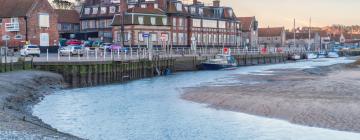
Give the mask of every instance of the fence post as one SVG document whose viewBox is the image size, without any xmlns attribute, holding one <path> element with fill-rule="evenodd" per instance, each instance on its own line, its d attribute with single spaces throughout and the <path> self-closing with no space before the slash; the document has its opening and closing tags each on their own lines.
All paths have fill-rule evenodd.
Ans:
<svg viewBox="0 0 360 140">
<path fill-rule="evenodd" d="M 47 47 L 47 51 L 46 58 L 48 62 L 49 60 L 49 51 Z"/>
</svg>

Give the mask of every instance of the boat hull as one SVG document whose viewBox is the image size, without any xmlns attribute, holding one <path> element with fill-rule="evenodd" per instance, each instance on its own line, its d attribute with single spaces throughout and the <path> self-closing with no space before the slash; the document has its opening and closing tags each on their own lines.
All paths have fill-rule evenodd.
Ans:
<svg viewBox="0 0 360 140">
<path fill-rule="evenodd" d="M 205 70 L 219 70 L 231 68 L 234 68 L 235 66 L 228 64 L 230 65 L 218 64 L 214 64 L 202 63 L 201 66 L 202 69 Z"/>
</svg>

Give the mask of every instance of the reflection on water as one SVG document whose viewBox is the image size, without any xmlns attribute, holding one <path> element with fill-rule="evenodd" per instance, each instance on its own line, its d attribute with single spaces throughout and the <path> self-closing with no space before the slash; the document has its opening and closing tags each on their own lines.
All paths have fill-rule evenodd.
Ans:
<svg viewBox="0 0 360 140">
<path fill-rule="evenodd" d="M 238 81 L 232 75 L 241 74 L 245 74 L 253 72 L 258 73 L 270 69 L 293 68 L 308 68 L 314 66 L 320 66 L 338 63 L 347 63 L 352 61 L 339 58 L 340 59 L 323 59 L 327 61 L 315 62 L 305 62 L 260 66 L 242 67 L 233 71 L 211 71 L 179 73 L 171 76 L 154 78 L 135 81 L 124 84 L 120 84 L 98 87 L 67 90 L 60 91 L 47 97 L 33 109 L 34 114 L 49 124 L 61 131 L 73 134 L 80 137 L 91 139 L 103 139 L 107 140 L 130 139 L 174 139 L 185 140 L 192 139 L 217 140 L 221 139 L 234 140 L 324 140 L 339 140 L 356 139 L 360 137 L 360 134 L 308 127 L 291 124 L 285 121 L 271 119 L 228 111 L 217 110 L 209 108 L 205 105 L 186 101 L 179 98 L 183 87 L 189 87 L 198 86 L 211 83 L 212 85 L 221 84 L 233 84 Z"/>
</svg>

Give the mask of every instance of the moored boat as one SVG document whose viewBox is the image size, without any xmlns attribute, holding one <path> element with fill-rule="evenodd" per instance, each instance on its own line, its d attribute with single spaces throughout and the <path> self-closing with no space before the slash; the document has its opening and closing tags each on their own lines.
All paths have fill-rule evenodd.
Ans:
<svg viewBox="0 0 360 140">
<path fill-rule="evenodd" d="M 228 69 L 235 68 L 237 65 L 237 63 L 234 57 L 230 55 L 224 54 L 220 54 L 216 55 L 215 59 L 210 59 L 202 63 L 201 64 L 201 68 L 205 70 L 215 70 Z"/>
<path fill-rule="evenodd" d="M 328 58 L 338 58 L 339 56 L 340 55 L 336 52 L 329 52 L 327 55 Z"/>
<path fill-rule="evenodd" d="M 316 59 L 317 58 L 317 54 L 313 53 L 307 53 L 306 55 L 306 59 Z"/>
<path fill-rule="evenodd" d="M 300 60 L 301 58 L 302 57 L 298 54 L 292 54 L 290 57 L 291 60 Z"/>
<path fill-rule="evenodd" d="M 322 51 L 318 53 L 318 58 L 326 58 L 327 57 L 327 53 L 324 51 Z"/>
</svg>

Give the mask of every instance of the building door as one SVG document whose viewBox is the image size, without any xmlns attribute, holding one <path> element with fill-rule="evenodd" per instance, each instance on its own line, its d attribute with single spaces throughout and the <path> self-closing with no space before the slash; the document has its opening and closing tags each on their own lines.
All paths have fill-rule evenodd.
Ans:
<svg viewBox="0 0 360 140">
<path fill-rule="evenodd" d="M 40 44 L 38 45 L 43 46 L 50 46 L 49 43 L 50 45 L 49 40 L 49 34 L 47 33 L 40 33 Z"/>
</svg>

